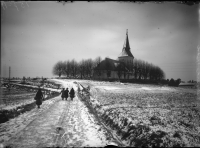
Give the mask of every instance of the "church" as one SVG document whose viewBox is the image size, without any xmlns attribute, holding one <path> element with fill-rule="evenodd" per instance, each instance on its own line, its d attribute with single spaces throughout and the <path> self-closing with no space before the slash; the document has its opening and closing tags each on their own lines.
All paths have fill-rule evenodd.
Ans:
<svg viewBox="0 0 200 148">
<path fill-rule="evenodd" d="M 108 58 L 106 58 L 94 68 L 93 73 L 93 79 L 109 80 L 110 79 L 129 79 L 133 77 L 132 68 L 134 56 L 133 55 L 131 52 L 130 47 L 128 36 L 128 31 L 127 29 L 126 36 L 122 51 L 118 57 L 118 59 L 116 60 Z"/>
</svg>

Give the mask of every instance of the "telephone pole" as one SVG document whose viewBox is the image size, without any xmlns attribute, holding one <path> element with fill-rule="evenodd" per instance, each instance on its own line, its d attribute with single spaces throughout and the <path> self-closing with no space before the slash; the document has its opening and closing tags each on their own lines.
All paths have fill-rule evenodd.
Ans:
<svg viewBox="0 0 200 148">
<path fill-rule="evenodd" d="M 10 83 L 10 79 L 11 71 L 11 67 L 9 67 L 9 85 Z"/>
<path fill-rule="evenodd" d="M 8 87 L 8 91 L 10 91 L 10 79 L 11 71 L 11 67 L 9 67 L 9 82 Z"/>
</svg>

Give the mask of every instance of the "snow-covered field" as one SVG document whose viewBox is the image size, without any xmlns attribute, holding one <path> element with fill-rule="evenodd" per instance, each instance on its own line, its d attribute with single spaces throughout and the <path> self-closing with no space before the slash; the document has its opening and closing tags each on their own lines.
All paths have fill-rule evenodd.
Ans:
<svg viewBox="0 0 200 148">
<path fill-rule="evenodd" d="M 126 146 L 146 146 L 150 147 L 155 146 L 163 146 L 168 147 L 179 146 L 183 147 L 188 146 L 200 147 L 200 101 L 197 97 L 197 91 L 194 89 L 188 89 L 154 85 L 134 84 L 115 82 L 102 82 L 86 80 L 63 80 L 53 79 L 49 81 L 61 84 L 63 88 L 67 88 L 71 89 L 72 87 L 79 92 L 76 96 L 77 97 L 71 107 L 66 103 L 62 103 L 59 97 L 45 101 L 42 108 L 39 112 L 35 109 L 21 115 L 20 116 L 0 125 L 0 143 L 11 137 L 21 129 L 24 133 L 29 134 L 35 141 L 35 138 L 29 133 L 36 127 L 34 123 L 43 121 L 38 128 L 38 137 L 41 130 L 44 125 L 48 129 L 49 127 L 46 121 L 48 121 L 54 124 L 53 119 L 54 114 L 59 121 L 62 117 L 57 117 L 58 111 L 62 113 L 65 117 L 68 113 L 64 108 L 70 108 L 69 111 L 70 118 L 63 118 L 62 122 L 63 128 L 69 132 L 65 135 L 69 140 L 66 146 L 88 145 L 92 145 L 92 139 L 89 143 L 85 143 L 87 138 L 91 138 L 91 133 L 98 132 L 99 128 L 95 129 L 96 125 L 93 125 L 93 119 L 86 108 L 78 99 L 79 97 L 90 105 L 96 112 L 99 118 L 112 133 L 113 135 L 118 137 Z M 103 138 L 104 144 L 96 137 L 97 140 L 103 145 L 108 142 L 103 135 L 99 137 Z M 51 106 L 52 106 L 52 115 L 45 111 Z M 81 133 L 88 137 L 82 140 L 77 140 L 81 137 Z M 48 120 L 43 119 L 41 118 L 47 116 L 49 116 Z M 29 130 L 29 122 L 32 129 Z M 94 130 L 90 128 L 94 126 Z M 20 134 L 23 138 L 23 133 Z M 51 105 L 56 104 L 55 107 Z M 60 107 L 56 106 L 60 104 Z M 88 89 L 89 93 L 86 92 Z M 42 132 L 48 132 L 46 131 L 41 131 Z M 79 83 L 74 83 L 75 81 Z"/>
<path fill-rule="evenodd" d="M 24 112 L 32 110 L 35 106 L 36 105 L 35 102 L 34 97 L 38 89 L 38 86 L 35 86 L 23 84 L 18 84 L 14 83 L 16 84 L 11 84 L 9 90 L 6 85 L 4 86 L 3 84 L 2 87 L 0 89 L 1 93 L 0 94 L 0 123 L 3 123 L 11 119 L 16 117 Z M 43 101 L 47 100 L 58 95 L 60 91 L 59 89 L 49 88 L 51 87 L 45 88 L 43 85 L 42 90 L 44 97 Z"/>
<path fill-rule="evenodd" d="M 30 111 L 24 113 L 15 118 L 9 120 L 9 121 L 0 124 L 0 144 L 8 140 L 14 136 L 20 131 L 21 131 L 34 120 L 37 118 L 47 110 L 49 109 L 49 107 L 53 105 L 56 101 L 60 100 L 60 97 L 57 97 L 46 101 L 42 104 L 41 109 L 35 108 Z"/>
<path fill-rule="evenodd" d="M 106 124 L 112 128 L 122 139 L 126 144 L 133 146 L 165 146 L 169 147 L 176 146 L 200 146 L 200 101 L 197 97 L 197 89 L 190 89 L 151 85 L 135 84 L 125 84 L 117 82 L 109 82 L 81 81 L 76 81 L 80 83 L 85 87 L 90 86 L 90 99 L 91 104 L 98 112 L 100 117 L 102 117 Z"/>
<path fill-rule="evenodd" d="M 2 92 L 1 96 L 1 100 L 0 109 L 9 110 L 13 108 L 16 108 L 18 106 L 24 105 L 32 102 L 36 92 L 32 91 L 33 92 L 28 92 L 24 90 L 16 89 L 12 88 L 9 92 L 6 88 L 1 88 Z"/>
<path fill-rule="evenodd" d="M 112 138 L 106 130 L 99 124 L 97 119 L 95 118 L 93 114 L 89 113 L 88 109 L 79 98 L 77 94 L 73 100 L 62 100 L 60 96 L 50 99 L 46 101 L 42 104 L 40 109 L 35 108 L 30 111 L 24 113 L 15 118 L 8 121 L 4 123 L 0 124 L 0 146 L 15 147 L 23 148 L 30 147 L 81 147 L 85 146 L 94 147 L 105 146 L 112 143 L 116 144 Z M 77 90 L 77 86 L 76 83 L 70 82 L 66 82 L 60 81 L 63 87 L 74 88 Z"/>
<path fill-rule="evenodd" d="M 37 91 L 38 87 L 38 86 L 33 85 L 17 84 L 12 84 L 12 86 L 9 91 L 6 87 L 2 87 L 0 88 L 1 92 L 0 97 L 0 110 L 10 110 L 19 106 L 20 106 L 32 103 L 33 102 L 35 102 L 35 100 L 33 99 Z M 60 92 L 60 89 L 54 88 L 55 86 L 51 84 L 48 84 L 48 88 L 46 83 L 40 88 L 45 89 L 45 90 L 46 91 L 42 90 L 45 98 L 52 94 L 52 92 Z"/>
</svg>

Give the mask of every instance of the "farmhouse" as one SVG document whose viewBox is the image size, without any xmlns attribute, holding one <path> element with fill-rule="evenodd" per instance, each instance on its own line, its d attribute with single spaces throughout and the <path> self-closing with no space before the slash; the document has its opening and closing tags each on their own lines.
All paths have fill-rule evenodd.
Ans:
<svg viewBox="0 0 200 148">
<path fill-rule="evenodd" d="M 197 83 L 181 83 L 180 82 L 179 87 L 188 88 L 196 88 L 197 87 Z"/>
<path fill-rule="evenodd" d="M 93 78 L 96 79 L 128 79 L 133 77 L 133 75 L 130 67 L 133 63 L 134 56 L 133 56 L 131 52 L 130 47 L 128 36 L 128 30 L 126 33 L 126 38 L 123 47 L 122 51 L 118 57 L 118 59 L 116 60 L 108 58 L 106 58 L 94 68 L 93 74 Z"/>
</svg>

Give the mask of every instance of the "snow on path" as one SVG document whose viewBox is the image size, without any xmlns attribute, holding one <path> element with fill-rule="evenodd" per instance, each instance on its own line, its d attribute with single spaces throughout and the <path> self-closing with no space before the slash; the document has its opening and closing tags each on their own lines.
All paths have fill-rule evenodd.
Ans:
<svg viewBox="0 0 200 148">
<path fill-rule="evenodd" d="M 20 131 L 22 130 L 30 123 L 35 119 L 42 114 L 52 106 L 56 101 L 60 100 L 60 97 L 55 97 L 55 98 L 44 101 L 39 110 L 37 107 L 33 109 L 30 111 L 24 113 L 15 118 L 11 119 L 8 121 L 4 123 L 0 124 L 0 143 L 3 143 L 5 141 L 9 140 L 9 139 Z"/>
<path fill-rule="evenodd" d="M 92 114 L 89 113 L 87 108 L 76 96 L 73 101 L 69 100 L 61 100 L 60 96 L 50 100 L 54 100 L 53 105 L 46 105 L 45 109 L 45 105 L 46 100 L 39 110 L 38 109 L 34 109 L 28 113 L 32 112 L 32 116 L 27 115 L 27 120 L 30 122 L 24 121 L 16 126 L 21 126 L 21 124 L 25 124 L 20 130 L 13 127 L 15 126 L 15 122 L 10 121 L 10 125 L 5 123 L 3 127 L 0 123 L 0 131 L 2 131 L 6 128 L 12 129 L 15 133 L 6 139 L 5 136 L 8 131 L 4 131 L 4 136 L 1 132 L 0 138 L 3 137 L 4 141 L 3 145 L 7 145 L 8 146 L 17 148 L 17 147 L 21 148 L 30 147 L 47 147 L 58 146 L 62 147 L 71 146 L 77 147 L 90 146 L 106 146 L 109 142 L 105 134 L 105 131 L 98 123 L 94 118 Z M 73 85 L 73 82 L 66 82 L 59 80 L 63 85 L 65 87 L 71 88 L 72 86 L 76 89 L 76 85 Z M 20 121 L 20 117 L 14 120 Z"/>
<path fill-rule="evenodd" d="M 108 142 L 107 140 L 106 142 L 106 137 L 103 132 L 99 132 L 100 126 L 95 123 L 94 119 L 88 111 L 84 104 L 77 98 L 76 98 L 72 101 L 67 101 L 68 104 L 69 102 L 69 108 L 66 112 L 65 117 L 63 118 L 61 126 L 57 126 L 62 128 L 61 133 L 58 138 L 59 140 L 56 144 L 55 146 L 66 147 L 93 147 L 95 146 L 100 147 L 105 146 Z"/>
<path fill-rule="evenodd" d="M 21 148 L 40 147 L 46 147 L 51 146 L 52 139 L 52 135 L 54 132 L 54 128 L 56 125 L 58 120 L 64 109 L 65 103 L 67 102 L 63 102 L 59 101 L 60 102 L 56 102 L 50 109 L 39 116 L 34 120 L 26 127 L 23 130 L 16 134 L 16 136 L 10 139 L 5 145 L 9 145 L 9 146 L 17 148 L 17 147 Z"/>
</svg>

